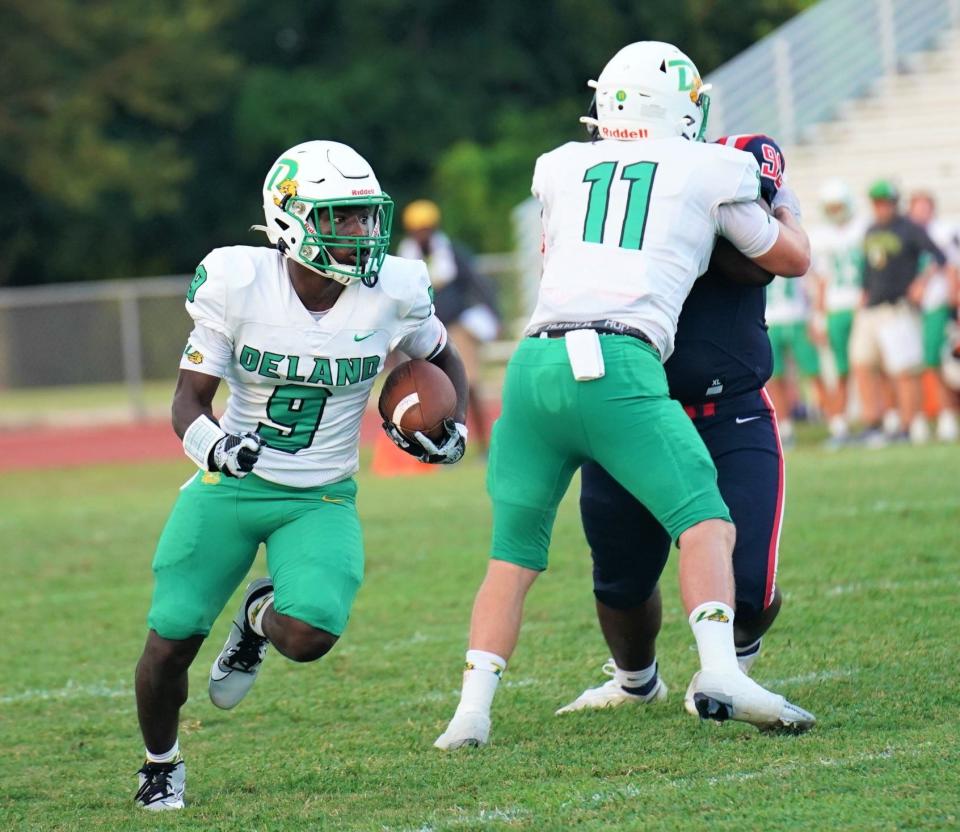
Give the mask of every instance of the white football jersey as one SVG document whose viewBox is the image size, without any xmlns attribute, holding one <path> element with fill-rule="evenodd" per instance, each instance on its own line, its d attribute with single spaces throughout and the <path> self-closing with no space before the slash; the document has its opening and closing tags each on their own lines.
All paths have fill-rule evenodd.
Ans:
<svg viewBox="0 0 960 832">
<path fill-rule="evenodd" d="M 360 425 L 372 387 L 389 351 L 399 348 L 412 357 L 428 358 L 440 351 L 446 343 L 446 330 L 434 314 L 429 279 L 424 262 L 387 256 L 374 288 L 354 282 L 346 286 L 330 311 L 313 314 L 303 306 L 288 276 L 285 258 L 272 248 L 241 246 L 215 249 L 200 264 L 185 303 L 195 325 L 179 367 L 226 379 L 230 393 L 220 426 L 229 433 L 256 431 L 267 442 L 253 471 L 263 479 L 294 487 L 312 487 L 341 480 L 357 472 Z"/>
<path fill-rule="evenodd" d="M 960 228 L 937 217 L 926 226 L 926 230 L 931 239 L 941 250 L 946 258 L 949 265 L 960 266 Z M 944 270 L 939 270 L 931 276 L 925 289 L 922 304 L 923 310 L 932 310 L 949 304 L 949 280 Z M 930 259 L 923 259 L 920 264 L 921 271 L 929 263 Z M 929 258 L 929 254 L 924 257 Z"/>
<path fill-rule="evenodd" d="M 807 282 L 811 278 L 786 278 L 777 276 L 766 287 L 766 299 L 765 320 L 768 325 L 790 324 L 804 322 L 809 318 L 812 305 L 807 294 Z"/>
<path fill-rule="evenodd" d="M 538 301 L 526 332 L 552 322 L 612 319 L 645 331 L 657 347 L 664 362 L 672 352 L 678 316 L 696 278 L 706 270 L 718 232 L 718 207 L 724 203 L 755 201 L 759 195 L 760 172 L 753 155 L 723 145 L 695 143 L 679 137 L 659 140 L 570 142 L 542 155 L 536 162 L 532 190 L 542 205 L 544 262 Z"/>
<path fill-rule="evenodd" d="M 862 276 L 864 260 L 864 238 L 867 226 L 865 222 L 854 219 L 842 225 L 826 224 L 811 231 L 810 236 L 814 269 L 818 276 L 826 282 L 825 305 L 828 313 L 853 309 L 858 305 L 862 290 Z"/>
</svg>

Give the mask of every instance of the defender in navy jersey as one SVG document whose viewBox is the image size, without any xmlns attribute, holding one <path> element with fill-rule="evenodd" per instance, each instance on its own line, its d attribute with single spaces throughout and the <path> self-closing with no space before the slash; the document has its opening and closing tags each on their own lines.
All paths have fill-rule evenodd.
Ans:
<svg viewBox="0 0 960 832">
<path fill-rule="evenodd" d="M 672 398 L 682 402 L 716 464 L 720 491 L 732 515 L 737 534 L 733 560 L 736 588 L 735 640 L 739 664 L 746 673 L 759 651 L 761 638 L 779 612 L 780 598 L 775 582 L 784 497 L 783 456 L 773 407 L 763 387 L 772 373 L 772 351 L 765 322 L 765 285 L 773 278 L 720 239 L 707 272 L 697 280 L 683 307 L 676 336 L 675 351 L 664 366 Z M 662 617 L 658 579 L 669 555 L 670 537 L 651 514 L 595 462 L 582 466 L 581 516 L 594 563 L 594 590 L 599 621 L 613 658 L 603 666 L 611 680 L 587 691 L 557 713 L 661 700 L 667 691 L 657 672 L 655 644 Z M 720 141 L 755 154 L 761 169 L 761 195 L 769 205 L 783 182 L 784 160 L 778 144 L 766 135 L 733 136 Z"/>
</svg>

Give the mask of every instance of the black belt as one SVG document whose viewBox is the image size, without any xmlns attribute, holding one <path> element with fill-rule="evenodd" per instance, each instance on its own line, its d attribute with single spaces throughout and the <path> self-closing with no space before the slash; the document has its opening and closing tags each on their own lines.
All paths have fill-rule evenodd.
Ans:
<svg viewBox="0 0 960 832">
<path fill-rule="evenodd" d="M 623 324 L 613 320 L 596 320 L 583 322 L 556 322 L 544 325 L 531 333 L 529 337 L 544 337 L 552 338 L 561 337 L 570 331 L 586 329 L 593 330 L 602 335 L 621 335 L 635 338 L 644 342 L 656 349 L 656 346 L 648 335 L 641 330 Z"/>
</svg>

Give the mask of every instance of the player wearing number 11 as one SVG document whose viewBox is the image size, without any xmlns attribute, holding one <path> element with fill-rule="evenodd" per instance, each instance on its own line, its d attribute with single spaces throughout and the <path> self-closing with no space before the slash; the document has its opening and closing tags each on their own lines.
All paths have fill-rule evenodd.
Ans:
<svg viewBox="0 0 960 832">
<path fill-rule="evenodd" d="M 188 291 L 186 306 L 195 324 L 182 358 L 173 407 L 173 423 L 188 456 L 200 468 L 183 487 L 160 538 L 154 560 L 155 588 L 148 619 L 149 635 L 135 674 L 138 714 L 147 754 L 135 802 L 151 811 L 182 808 L 185 776 L 177 738 L 178 713 L 187 696 L 187 672 L 212 624 L 251 567 L 260 543 L 266 544 L 268 576 L 250 583 L 225 645 L 210 670 L 209 693 L 215 706 L 235 707 L 252 686 L 270 644 L 294 662 L 311 662 L 329 652 L 343 631 L 363 575 L 363 545 L 355 503 L 360 423 L 375 379 L 391 349 L 432 361 L 449 375 L 457 392 L 457 416 L 424 462 L 457 462 L 464 453 L 467 386 L 463 365 L 435 314 L 425 263 L 387 256 L 393 208 L 368 163 L 348 146 L 328 141 L 311 141 L 287 150 L 269 171 L 262 192 L 269 247 L 239 247 L 215 249 L 203 260 Z M 213 420 L 211 405 L 221 379 L 226 379 L 231 394 L 219 425 Z"/>
<path fill-rule="evenodd" d="M 662 364 L 672 352 L 680 309 L 696 278 L 706 270 L 718 233 L 766 270 L 783 275 L 803 275 L 810 264 L 807 238 L 787 208 L 775 208 L 775 220 L 760 207 L 760 171 L 754 156 L 731 147 L 703 143 L 708 100 L 694 63 L 673 45 L 645 41 L 626 46 L 607 64 L 596 83 L 596 141 L 567 143 L 537 159 L 532 189 L 542 206 L 544 262 L 537 305 L 524 337 L 507 368 L 501 417 L 493 431 L 487 482 L 493 505 L 492 559 L 474 605 L 461 701 L 447 729 L 434 744 L 443 750 L 486 743 L 490 728 L 490 708 L 497 683 L 516 644 L 525 594 L 545 567 L 556 509 L 577 467 L 595 461 L 655 516 L 679 545 L 681 592 L 702 661 L 690 693 L 702 718 L 743 720 L 763 728 L 804 728 L 813 723 L 810 715 L 756 684 L 739 669 L 734 645 L 733 524 L 718 490 L 715 466 L 690 419 L 670 396 Z"/>
</svg>

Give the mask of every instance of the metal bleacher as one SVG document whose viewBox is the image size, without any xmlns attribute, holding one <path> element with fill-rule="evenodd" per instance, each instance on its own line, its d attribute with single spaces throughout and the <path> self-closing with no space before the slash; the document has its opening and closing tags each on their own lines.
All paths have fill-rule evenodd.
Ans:
<svg viewBox="0 0 960 832">
<path fill-rule="evenodd" d="M 712 85 L 711 135 L 750 132 L 766 132 L 782 143 L 787 160 L 787 178 L 810 213 L 823 180 L 834 177 L 844 178 L 855 194 L 864 195 L 870 181 L 880 177 L 892 178 L 906 191 L 923 188 L 936 195 L 942 214 L 960 218 L 960 93 L 956 80 L 960 71 L 960 0 L 822 0 L 713 72 L 706 80 Z"/>
</svg>

